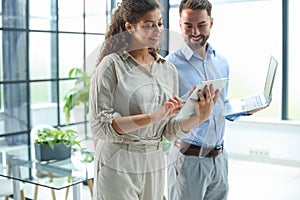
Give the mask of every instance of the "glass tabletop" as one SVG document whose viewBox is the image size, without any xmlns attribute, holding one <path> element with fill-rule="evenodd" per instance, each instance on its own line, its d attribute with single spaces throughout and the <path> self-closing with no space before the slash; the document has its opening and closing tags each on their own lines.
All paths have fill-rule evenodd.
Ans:
<svg viewBox="0 0 300 200">
<path fill-rule="evenodd" d="M 1 152 L 2 156 L 2 161 L 0 165 L 0 176 L 22 181 L 24 182 L 42 186 L 47 187 L 58 190 L 87 181 L 92 179 L 94 174 L 94 166 L 91 153 L 84 150 L 78 150 L 72 151 L 72 157 L 64 160 L 54 161 L 46 161 L 40 162 L 33 159 L 29 159 L 29 157 L 21 153 Z M 28 148 L 25 147 L 20 151 L 25 152 L 31 152 Z"/>
</svg>

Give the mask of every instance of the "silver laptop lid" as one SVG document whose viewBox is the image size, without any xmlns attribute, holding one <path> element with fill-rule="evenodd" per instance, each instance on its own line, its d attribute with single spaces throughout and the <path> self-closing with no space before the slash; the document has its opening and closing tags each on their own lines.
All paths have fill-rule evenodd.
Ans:
<svg viewBox="0 0 300 200">
<path fill-rule="evenodd" d="M 272 90 L 274 81 L 277 68 L 278 62 L 275 57 L 271 56 L 269 64 L 268 72 L 267 74 L 264 90 L 264 94 L 267 99 L 272 96 Z"/>
</svg>

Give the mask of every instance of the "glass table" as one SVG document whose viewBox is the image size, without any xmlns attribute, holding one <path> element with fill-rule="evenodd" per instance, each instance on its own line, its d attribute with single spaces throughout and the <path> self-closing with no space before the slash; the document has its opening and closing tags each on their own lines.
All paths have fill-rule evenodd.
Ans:
<svg viewBox="0 0 300 200">
<path fill-rule="evenodd" d="M 45 161 L 41 162 L 35 160 L 29 159 L 25 156 L 15 154 L 11 154 L 7 152 L 2 152 L 2 161 L 0 165 L 0 176 L 12 179 L 13 183 L 14 199 L 19 200 L 21 199 L 20 190 L 20 182 L 34 184 L 36 187 L 39 186 L 47 187 L 54 190 L 58 190 L 66 188 L 72 187 L 73 191 L 73 200 L 81 200 L 81 187 L 83 182 L 91 183 L 94 175 L 94 165 L 91 159 L 86 160 L 86 155 L 91 153 L 78 150 L 73 152 L 71 158 L 65 160 L 46 162 Z M 29 153 L 28 147 L 24 147 L 24 151 L 28 150 Z M 91 185 L 88 186 L 92 187 Z"/>
</svg>

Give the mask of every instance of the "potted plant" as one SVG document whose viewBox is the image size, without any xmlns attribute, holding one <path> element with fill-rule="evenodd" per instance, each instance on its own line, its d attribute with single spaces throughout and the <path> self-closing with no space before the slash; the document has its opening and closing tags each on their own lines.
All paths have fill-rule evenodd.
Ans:
<svg viewBox="0 0 300 200">
<path fill-rule="evenodd" d="M 78 139 L 78 132 L 70 129 L 64 130 L 62 130 L 59 126 L 57 129 L 53 129 L 45 128 L 37 130 L 37 137 L 34 141 L 35 154 L 36 158 L 38 161 L 61 160 L 69 158 L 71 155 L 71 147 L 74 145 L 78 145 L 76 146 L 80 147 L 80 142 Z"/>
</svg>

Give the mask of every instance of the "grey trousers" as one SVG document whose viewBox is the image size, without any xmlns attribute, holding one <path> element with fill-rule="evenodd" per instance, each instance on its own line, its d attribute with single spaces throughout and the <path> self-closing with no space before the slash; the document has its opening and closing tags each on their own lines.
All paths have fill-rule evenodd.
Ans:
<svg viewBox="0 0 300 200">
<path fill-rule="evenodd" d="M 226 200 L 228 193 L 228 157 L 225 149 L 222 154 L 216 158 L 212 158 L 193 156 L 188 156 L 184 155 L 180 152 L 178 147 L 172 145 L 169 151 L 168 160 L 168 172 L 167 176 L 168 188 L 168 200 Z"/>
<path fill-rule="evenodd" d="M 161 147 L 143 145 L 145 146 L 127 145 L 117 145 L 104 141 L 100 141 L 97 145 L 95 153 L 95 162 L 94 191 L 94 200 L 162 200 L 164 192 L 165 172 L 165 166 L 163 154 Z"/>
</svg>

